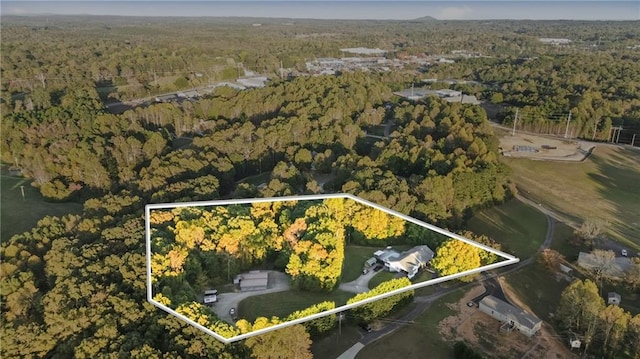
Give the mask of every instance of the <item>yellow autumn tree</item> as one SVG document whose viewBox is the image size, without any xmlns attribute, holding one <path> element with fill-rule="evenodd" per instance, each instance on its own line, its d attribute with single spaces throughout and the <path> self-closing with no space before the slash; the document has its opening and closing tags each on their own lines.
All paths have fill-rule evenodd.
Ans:
<svg viewBox="0 0 640 359">
<path fill-rule="evenodd" d="M 435 258 L 431 261 L 431 265 L 443 276 L 450 275 L 473 269 L 480 267 L 481 263 L 479 248 L 476 247 L 456 239 L 449 239 L 437 249 Z M 474 278 L 471 276 L 466 276 L 459 279 L 463 281 L 470 281 Z"/>
</svg>

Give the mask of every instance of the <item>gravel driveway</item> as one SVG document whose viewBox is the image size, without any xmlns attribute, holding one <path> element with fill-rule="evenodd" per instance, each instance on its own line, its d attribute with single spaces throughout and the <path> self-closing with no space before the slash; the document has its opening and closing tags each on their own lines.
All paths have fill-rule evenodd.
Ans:
<svg viewBox="0 0 640 359">
<path fill-rule="evenodd" d="M 218 295 L 218 301 L 213 305 L 212 309 L 220 319 L 224 320 L 230 323 L 235 323 L 229 314 L 229 310 L 232 308 L 238 308 L 239 303 L 244 299 L 253 296 L 276 292 L 285 291 L 290 289 L 289 278 L 285 273 L 274 271 L 268 271 L 269 275 L 268 284 L 268 289 L 264 290 L 260 290 L 243 292 L 238 292 L 222 293 Z"/>
</svg>

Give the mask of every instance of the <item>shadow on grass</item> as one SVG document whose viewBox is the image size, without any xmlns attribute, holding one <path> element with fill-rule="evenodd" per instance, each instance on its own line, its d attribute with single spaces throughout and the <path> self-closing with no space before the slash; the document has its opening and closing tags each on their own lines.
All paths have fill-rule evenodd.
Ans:
<svg viewBox="0 0 640 359">
<path fill-rule="evenodd" d="M 623 149 L 616 149 L 607 159 L 597 155 L 591 157 L 599 172 L 588 174 L 589 178 L 598 183 L 598 191 L 609 203 L 612 209 L 612 215 L 617 219 L 612 224 L 613 230 L 619 235 L 621 240 L 634 245 L 636 249 L 640 251 L 640 155 Z"/>
</svg>

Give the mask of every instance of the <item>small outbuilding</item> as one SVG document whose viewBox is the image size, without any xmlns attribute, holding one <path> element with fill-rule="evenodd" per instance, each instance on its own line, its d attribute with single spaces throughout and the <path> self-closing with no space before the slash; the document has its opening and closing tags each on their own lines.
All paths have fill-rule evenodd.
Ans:
<svg viewBox="0 0 640 359">
<path fill-rule="evenodd" d="M 365 263 L 365 267 L 370 267 L 376 264 L 378 260 L 374 257 L 370 257 Z"/>
<path fill-rule="evenodd" d="M 569 338 L 569 345 L 571 349 L 579 349 L 581 346 L 581 340 L 577 338 L 574 336 L 573 336 Z"/>
<path fill-rule="evenodd" d="M 541 329 L 542 322 L 540 319 L 520 309 L 491 295 L 483 298 L 479 303 L 479 310 L 502 322 L 509 326 L 509 328 L 516 329 L 527 336 L 531 336 Z"/>
<path fill-rule="evenodd" d="M 607 298 L 607 304 L 609 305 L 613 304 L 614 305 L 619 305 L 621 300 L 621 295 L 617 293 L 613 292 L 609 292 Z"/>
<path fill-rule="evenodd" d="M 240 291 L 244 292 L 249 291 L 266 290 L 268 287 L 268 272 L 256 271 L 251 271 L 247 273 L 239 274 L 234 280 L 234 284 L 239 286 Z"/>
</svg>

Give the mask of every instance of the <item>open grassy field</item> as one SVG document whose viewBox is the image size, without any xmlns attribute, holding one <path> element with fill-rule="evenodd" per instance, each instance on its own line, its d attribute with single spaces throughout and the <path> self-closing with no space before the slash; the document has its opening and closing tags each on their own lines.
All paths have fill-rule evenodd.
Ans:
<svg viewBox="0 0 640 359">
<path fill-rule="evenodd" d="M 458 290 L 447 295 L 433 303 L 429 308 L 412 323 L 407 324 L 395 332 L 382 338 L 371 344 L 364 347 L 355 358 L 437 358 L 441 359 L 454 358 L 453 353 L 452 344 L 448 343 L 443 340 L 438 328 L 438 323 L 445 318 L 455 313 L 446 304 L 456 302 L 464 295 L 464 290 Z"/>
<path fill-rule="evenodd" d="M 541 319 L 548 322 L 551 318 L 549 314 L 554 311 L 559 301 L 562 290 L 570 283 L 562 279 L 557 279 L 546 269 L 540 264 L 536 262 L 531 265 L 523 268 L 506 276 L 506 281 L 520 300 L 530 307 L 533 312 Z"/>
<path fill-rule="evenodd" d="M 324 301 L 332 301 L 336 302 L 336 306 L 340 306 L 346 304 L 347 300 L 353 297 L 356 294 L 337 290 L 331 293 L 320 293 L 292 290 L 285 292 L 270 293 L 262 295 L 249 297 L 241 301 L 238 308 L 238 312 L 242 318 L 252 321 L 260 316 L 267 317 L 273 316 L 284 317 L 298 310 L 304 309 Z"/>
<path fill-rule="evenodd" d="M 0 241 L 4 242 L 16 234 L 28 231 L 36 225 L 39 220 L 48 215 L 55 216 L 60 216 L 71 213 L 80 214 L 82 210 L 82 205 L 77 203 L 56 203 L 46 202 L 36 188 L 32 187 L 28 181 L 23 178 L 13 177 L 6 175 L 3 167 L 0 179 Z M 21 187 L 23 185 L 25 196 L 23 201 L 21 192 Z"/>
<path fill-rule="evenodd" d="M 630 247 L 640 251 L 640 152 L 630 149 L 603 145 L 596 147 L 592 154 L 584 162 L 572 163 L 534 161 L 525 159 L 503 158 L 503 161 L 513 169 L 513 178 L 524 195 L 566 216 L 568 220 L 579 225 L 587 218 L 598 218 L 607 222 L 606 231 L 609 236 Z"/>
<path fill-rule="evenodd" d="M 580 251 L 589 252 L 591 249 L 586 246 L 577 246 L 572 242 L 574 229 L 562 222 L 555 222 L 553 239 L 550 248 L 556 250 L 565 256 L 565 259 L 570 262 L 576 262 Z"/>
<path fill-rule="evenodd" d="M 527 258 L 534 254 L 544 240 L 546 235 L 547 225 L 546 217 L 539 211 L 523 203 L 516 199 L 511 199 L 505 203 L 479 212 L 471 218 L 468 223 L 467 228 L 477 234 L 483 234 L 488 236 L 502 245 L 502 249 L 506 252 L 522 258 Z"/>
</svg>

